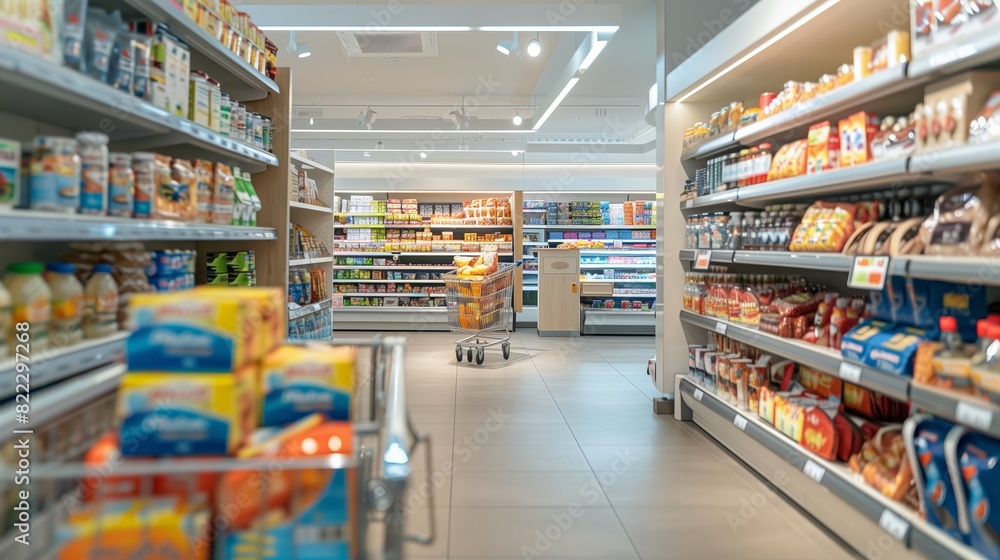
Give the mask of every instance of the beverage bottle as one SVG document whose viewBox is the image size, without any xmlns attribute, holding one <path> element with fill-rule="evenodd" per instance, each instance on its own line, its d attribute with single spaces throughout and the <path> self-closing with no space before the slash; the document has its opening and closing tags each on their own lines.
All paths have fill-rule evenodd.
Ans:
<svg viewBox="0 0 1000 560">
<path fill-rule="evenodd" d="M 84 288 L 75 275 L 76 268 L 73 264 L 65 263 L 52 263 L 47 266 L 45 278 L 51 292 L 52 298 L 51 336 L 53 344 L 59 347 L 63 347 L 77 343 L 83 340 L 83 332 L 81 327 L 84 299 Z"/>
<path fill-rule="evenodd" d="M 88 339 L 100 338 L 113 335 L 118 331 L 118 321 L 119 295 L 118 286 L 112 275 L 112 266 L 107 264 L 99 264 L 94 267 L 94 273 L 88 281 L 86 288 L 86 302 L 83 320 L 84 335 Z"/>
<path fill-rule="evenodd" d="M 934 373 L 934 383 L 938 386 L 969 394 L 973 393 L 973 388 L 971 374 L 971 362 L 965 350 L 961 336 L 958 331 L 956 317 L 944 316 L 939 321 L 941 334 L 939 339 L 942 346 L 934 355 L 932 359 L 932 366 Z"/>
<path fill-rule="evenodd" d="M 973 361 L 971 377 L 975 387 L 975 391 L 979 396 L 996 404 L 1000 403 L 1000 325 L 989 323 L 985 330 L 985 335 L 981 341 L 982 351 L 977 354 Z"/>
</svg>

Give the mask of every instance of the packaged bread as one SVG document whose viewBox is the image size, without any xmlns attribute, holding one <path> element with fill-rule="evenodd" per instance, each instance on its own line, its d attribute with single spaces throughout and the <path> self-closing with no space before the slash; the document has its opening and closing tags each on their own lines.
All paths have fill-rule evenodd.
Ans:
<svg viewBox="0 0 1000 560">
<path fill-rule="evenodd" d="M 989 220 L 980 253 L 985 256 L 1000 256 L 1000 215 L 995 215 Z"/>
<path fill-rule="evenodd" d="M 910 255 L 918 255 L 923 253 L 924 246 L 920 236 L 921 226 L 925 218 L 919 217 L 909 219 L 897 224 L 888 240 L 888 249 L 886 253 L 891 256 Z"/>
<path fill-rule="evenodd" d="M 789 250 L 793 252 L 841 252 L 855 230 L 855 219 L 858 205 L 854 203 L 832 202 L 821 202 L 813 203 L 806 212 L 794 233 Z"/>
<path fill-rule="evenodd" d="M 846 243 L 842 252 L 848 255 L 853 255 L 862 254 L 861 249 L 864 245 L 865 240 L 867 235 L 871 230 L 874 225 L 874 222 L 867 222 L 857 227 Z"/>
<path fill-rule="evenodd" d="M 922 225 L 920 236 L 926 255 L 968 255 L 978 253 L 981 249 L 990 217 L 997 213 L 997 197 L 998 175 L 994 173 L 982 173 L 964 181 L 939 197 L 935 204 L 934 213 Z"/>
</svg>

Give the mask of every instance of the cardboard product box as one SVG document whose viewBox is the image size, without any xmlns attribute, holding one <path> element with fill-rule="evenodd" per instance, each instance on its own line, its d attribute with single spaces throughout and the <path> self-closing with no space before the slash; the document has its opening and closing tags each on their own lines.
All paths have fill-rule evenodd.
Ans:
<svg viewBox="0 0 1000 560">
<path fill-rule="evenodd" d="M 277 348 L 264 358 L 260 366 L 259 393 L 260 420 L 262 426 L 282 426 L 299 420 L 312 414 L 319 413 L 332 420 L 350 420 L 352 416 L 352 406 L 356 365 L 356 353 L 353 348 L 321 346 L 298 346 L 286 345 Z"/>
<path fill-rule="evenodd" d="M 989 99 L 991 94 L 1000 88 L 1000 71 L 977 71 L 963 73 L 927 86 L 922 110 L 918 107 L 917 124 L 917 151 L 939 150 L 963 145 L 968 142 L 970 125 Z"/>
<path fill-rule="evenodd" d="M 840 161 L 841 138 L 836 127 L 827 121 L 811 126 L 808 136 L 807 159 L 807 174 L 813 174 L 839 167 Z"/>
<path fill-rule="evenodd" d="M 872 160 L 871 144 L 880 129 L 880 120 L 876 115 L 862 111 L 839 121 L 837 129 L 840 136 L 840 167 L 862 164 Z"/>
</svg>

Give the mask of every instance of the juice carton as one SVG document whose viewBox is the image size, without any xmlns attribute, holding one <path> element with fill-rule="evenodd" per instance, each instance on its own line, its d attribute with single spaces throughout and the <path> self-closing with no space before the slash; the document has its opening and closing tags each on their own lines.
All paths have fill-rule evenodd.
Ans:
<svg viewBox="0 0 1000 560">
<path fill-rule="evenodd" d="M 56 532 L 57 560 L 74 560 L 99 557 L 108 560 L 128 560 L 134 558 L 174 558 L 180 560 L 208 560 L 210 556 L 210 539 L 197 536 L 208 535 L 210 515 L 208 504 L 203 501 L 190 502 L 172 496 L 150 500 L 140 499 L 110 500 L 75 511 Z"/>
<path fill-rule="evenodd" d="M 300 346 L 288 345 L 277 348 L 264 358 L 260 369 L 259 392 L 260 420 L 262 426 L 279 426 L 294 422 L 315 413 L 320 413 L 332 420 L 350 420 L 356 361 L 356 354 L 353 348 L 320 346 Z"/>
<path fill-rule="evenodd" d="M 255 382 L 254 368 L 249 366 L 232 373 L 188 373 L 184 374 L 156 372 L 128 373 L 123 377 L 118 396 L 118 415 L 121 421 L 122 455 L 127 456 L 212 455 L 224 455 L 233 453 L 240 447 L 257 424 L 254 404 Z"/>
</svg>

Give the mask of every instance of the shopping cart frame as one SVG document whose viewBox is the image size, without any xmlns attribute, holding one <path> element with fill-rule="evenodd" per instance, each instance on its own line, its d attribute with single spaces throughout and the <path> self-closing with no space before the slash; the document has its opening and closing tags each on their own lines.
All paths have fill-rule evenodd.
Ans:
<svg viewBox="0 0 1000 560">
<path fill-rule="evenodd" d="M 427 497 L 428 531 L 424 536 L 405 532 L 405 502 L 412 473 L 412 459 L 419 446 L 424 446 L 429 484 L 433 462 L 429 435 L 416 430 L 409 416 L 406 400 L 405 357 L 406 337 L 383 337 L 379 335 L 371 339 L 355 340 L 339 339 L 331 342 L 338 346 L 371 347 L 371 370 L 361 389 L 369 394 L 363 397 L 360 393 L 356 397 L 361 404 L 354 431 L 359 444 L 354 454 L 337 454 L 282 461 L 281 469 L 295 473 L 308 470 L 328 470 L 357 469 L 357 495 L 359 499 L 357 559 L 403 560 L 405 542 L 432 544 L 436 534 L 433 495 Z M 218 474 L 237 472 L 269 471 L 274 469 L 275 458 L 172 458 L 139 460 L 118 457 L 98 466 L 56 461 L 32 465 L 32 483 L 45 485 L 70 480 L 76 488 L 90 480 L 126 477 L 143 477 L 141 498 L 151 496 L 151 477 L 167 473 L 179 475 Z M 27 549 L 8 537 L 0 547 L 0 556 L 14 560 L 52 557 L 54 550 L 42 551 L 42 556 L 34 556 L 47 542 L 35 533 L 48 527 L 54 533 L 60 514 L 72 506 L 63 496 L 55 499 L 47 510 L 34 512 L 32 538 L 31 554 L 21 556 Z M 8 489 L 15 477 L 10 468 L 0 468 L 5 473 L 0 490 Z M 383 525 L 385 531 L 375 543 L 371 542 L 373 524 Z M 376 544 L 381 550 L 369 551 L 369 544 Z"/>
<path fill-rule="evenodd" d="M 461 364 L 464 354 L 470 365 L 474 360 L 477 365 L 484 364 L 486 348 L 501 345 L 503 359 L 508 360 L 510 355 L 510 335 L 514 327 L 514 313 L 512 302 L 515 272 L 523 261 L 512 263 L 501 263 L 495 273 L 482 277 L 465 277 L 453 272 L 441 276 L 446 284 L 446 301 L 450 332 L 471 334 L 457 341 L 455 349 L 456 360 Z M 475 314 L 464 310 L 465 306 L 475 306 Z"/>
</svg>

